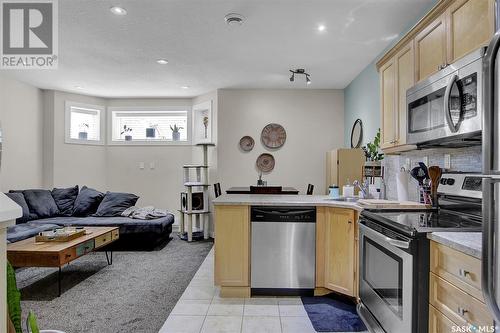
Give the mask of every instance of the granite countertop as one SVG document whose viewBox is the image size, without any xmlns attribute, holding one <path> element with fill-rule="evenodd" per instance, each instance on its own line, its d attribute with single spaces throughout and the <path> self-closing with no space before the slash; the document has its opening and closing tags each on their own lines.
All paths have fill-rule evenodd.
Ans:
<svg viewBox="0 0 500 333">
<path fill-rule="evenodd" d="M 364 209 L 355 202 L 336 201 L 331 199 L 326 195 L 276 195 L 244 194 L 225 194 L 213 200 L 213 205 L 249 205 L 272 206 L 290 205 L 309 206 L 322 206 L 354 209 L 360 211 Z"/>
<path fill-rule="evenodd" d="M 427 235 L 428 238 L 444 245 L 472 256 L 476 258 L 481 259 L 482 247 L 482 232 L 435 232 Z"/>
</svg>

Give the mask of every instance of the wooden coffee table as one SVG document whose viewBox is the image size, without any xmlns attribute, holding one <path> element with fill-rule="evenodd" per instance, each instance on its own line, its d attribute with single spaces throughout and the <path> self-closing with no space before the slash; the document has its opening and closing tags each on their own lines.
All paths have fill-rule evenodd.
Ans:
<svg viewBox="0 0 500 333">
<path fill-rule="evenodd" d="M 58 268 L 58 295 L 61 296 L 61 283 L 62 267 L 74 260 L 88 253 L 98 249 L 115 241 L 119 238 L 119 227 L 85 227 L 86 234 L 70 241 L 64 242 L 36 242 L 34 237 L 13 243 L 7 245 L 7 257 L 12 266 L 17 267 L 51 267 Z M 112 251 L 105 251 L 108 266 L 112 264 Z"/>
</svg>

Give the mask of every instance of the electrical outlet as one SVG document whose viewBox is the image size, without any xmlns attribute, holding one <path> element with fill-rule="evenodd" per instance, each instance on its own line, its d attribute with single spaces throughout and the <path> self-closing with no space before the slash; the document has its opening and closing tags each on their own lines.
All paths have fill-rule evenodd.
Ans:
<svg viewBox="0 0 500 333">
<path fill-rule="evenodd" d="M 428 166 L 429 162 L 428 156 L 424 156 L 422 159 L 423 163 L 427 166 Z"/>
<path fill-rule="evenodd" d="M 156 166 L 155 167 L 155 162 L 150 162 L 149 166 L 150 168 L 150 170 L 154 170 Z"/>
<path fill-rule="evenodd" d="M 451 155 L 449 154 L 445 154 L 444 157 L 444 168 L 447 169 L 451 169 Z"/>
</svg>

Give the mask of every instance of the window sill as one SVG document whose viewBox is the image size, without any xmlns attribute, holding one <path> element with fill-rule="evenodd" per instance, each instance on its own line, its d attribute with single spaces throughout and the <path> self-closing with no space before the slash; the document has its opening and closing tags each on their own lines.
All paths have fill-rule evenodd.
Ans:
<svg viewBox="0 0 500 333">
<path fill-rule="evenodd" d="M 121 140 L 123 141 L 112 141 L 108 142 L 108 146 L 189 146 L 193 144 L 189 141 L 155 141 L 139 140 L 127 141 Z"/>
<path fill-rule="evenodd" d="M 89 140 L 68 139 L 66 139 L 65 142 L 67 144 L 81 145 L 100 146 L 104 146 L 105 144 L 105 143 L 101 141 Z"/>
</svg>

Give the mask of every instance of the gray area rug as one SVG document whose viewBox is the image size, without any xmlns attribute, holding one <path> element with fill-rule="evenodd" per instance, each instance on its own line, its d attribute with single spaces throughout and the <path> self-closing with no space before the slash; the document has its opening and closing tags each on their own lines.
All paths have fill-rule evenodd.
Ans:
<svg viewBox="0 0 500 333">
<path fill-rule="evenodd" d="M 113 252 L 113 265 L 108 266 L 104 252 L 92 253 L 80 258 L 63 268 L 62 295 L 57 298 L 57 269 L 27 268 L 17 270 L 16 274 L 18 286 L 21 292 L 23 319 L 29 310 L 33 310 L 39 319 L 41 329 L 57 329 L 69 333 L 157 333 L 208 253 L 212 246 L 213 242 L 199 242 L 187 243 L 174 237 L 162 250 L 149 252 Z"/>
</svg>

